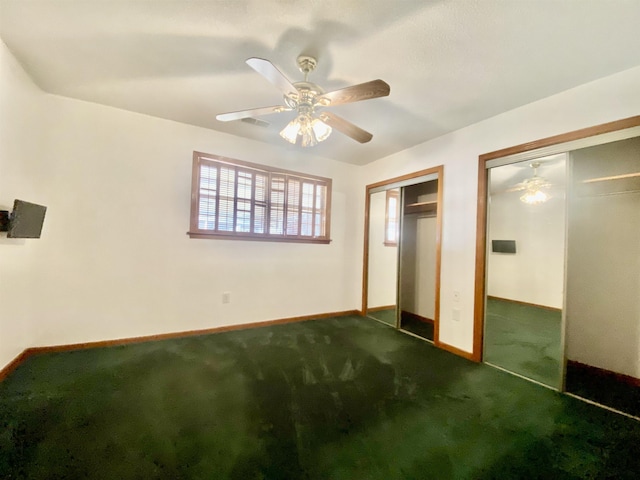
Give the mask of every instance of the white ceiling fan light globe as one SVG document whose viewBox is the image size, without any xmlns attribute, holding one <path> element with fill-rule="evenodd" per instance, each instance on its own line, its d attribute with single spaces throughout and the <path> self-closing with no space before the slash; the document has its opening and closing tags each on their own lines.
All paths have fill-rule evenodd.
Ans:
<svg viewBox="0 0 640 480">
<path fill-rule="evenodd" d="M 545 202 L 549 199 L 549 195 L 539 189 L 535 190 L 528 190 L 525 194 L 520 197 L 520 200 L 524 203 L 532 205 L 537 205 Z"/>
<path fill-rule="evenodd" d="M 311 125 L 316 138 L 319 143 L 325 140 L 330 136 L 332 132 L 332 128 L 320 119 L 317 118 L 313 120 Z"/>
<path fill-rule="evenodd" d="M 280 132 L 280 136 L 287 141 L 295 145 L 297 142 L 297 138 L 300 133 L 301 125 L 296 117 L 295 119 L 288 123 L 286 127 Z"/>
</svg>

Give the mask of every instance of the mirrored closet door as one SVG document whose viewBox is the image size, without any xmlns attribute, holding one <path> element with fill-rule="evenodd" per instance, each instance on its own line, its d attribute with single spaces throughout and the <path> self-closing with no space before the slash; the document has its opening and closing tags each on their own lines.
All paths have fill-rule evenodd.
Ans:
<svg viewBox="0 0 640 480">
<path fill-rule="evenodd" d="M 400 188 L 390 188 L 371 193 L 369 197 L 369 244 L 368 252 L 369 256 L 367 306 L 367 313 L 370 317 L 395 327 L 397 322 L 396 300 L 397 293 L 398 250 L 400 203 Z"/>
<path fill-rule="evenodd" d="M 566 153 L 553 156 L 493 167 L 488 170 L 488 196 L 485 317 L 484 326 L 484 361 L 488 363 L 557 389 L 561 389 L 563 364 L 562 348 L 566 213 Z"/>
<path fill-rule="evenodd" d="M 571 151 L 572 173 L 572 186 L 569 207 L 569 228 L 567 274 L 566 391 L 640 418 L 640 137 L 628 139 Z"/>
<path fill-rule="evenodd" d="M 501 157 L 494 152 L 480 156 L 480 167 L 487 174 L 480 176 L 478 255 L 480 259 L 476 287 L 476 330 L 474 352 L 486 363 L 622 413 L 640 419 L 640 116 L 595 126 L 503 150 L 509 153 Z"/>
</svg>

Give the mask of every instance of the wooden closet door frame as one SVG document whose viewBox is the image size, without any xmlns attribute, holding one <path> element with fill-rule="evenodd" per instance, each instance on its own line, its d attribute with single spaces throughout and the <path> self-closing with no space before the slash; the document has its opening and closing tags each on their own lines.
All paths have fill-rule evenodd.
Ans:
<svg viewBox="0 0 640 480">
<path fill-rule="evenodd" d="M 439 341 L 440 294 L 441 272 L 441 242 L 442 238 L 443 194 L 444 165 L 439 165 L 434 167 L 367 185 L 365 189 L 364 241 L 363 256 L 362 299 L 362 307 L 361 311 L 363 316 L 367 316 L 368 286 L 369 260 L 369 236 L 370 220 L 369 215 L 371 190 L 378 188 L 433 174 L 437 174 L 438 186 L 437 198 L 438 206 L 436 216 L 436 273 L 434 327 L 434 345 L 442 347 Z M 401 237 L 398 242 L 400 245 Z M 398 275 L 398 269 L 395 274 Z"/>
<path fill-rule="evenodd" d="M 610 134 L 640 126 L 640 115 L 606 123 L 514 146 L 480 155 L 478 162 L 478 189 L 477 212 L 476 249 L 475 280 L 474 316 L 473 349 L 470 359 L 477 362 L 481 362 L 483 357 L 483 345 L 486 289 L 487 201 L 488 173 L 487 162 L 497 159 L 531 152 L 540 151 L 540 156 L 546 155 L 545 149 L 557 147 L 554 153 L 567 152 L 581 147 L 572 147 L 570 142 L 575 142 L 605 134 Z M 610 143 L 616 139 L 602 141 L 601 143 Z M 566 150 L 561 148 L 566 144 Z"/>
</svg>

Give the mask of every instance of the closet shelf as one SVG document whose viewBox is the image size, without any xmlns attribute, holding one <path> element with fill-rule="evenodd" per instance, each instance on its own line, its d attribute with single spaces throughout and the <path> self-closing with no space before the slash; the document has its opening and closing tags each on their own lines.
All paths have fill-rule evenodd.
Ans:
<svg viewBox="0 0 640 480">
<path fill-rule="evenodd" d="M 437 210 L 437 201 L 428 201 L 426 202 L 421 202 L 413 203 L 405 205 L 404 214 L 436 214 Z"/>
</svg>

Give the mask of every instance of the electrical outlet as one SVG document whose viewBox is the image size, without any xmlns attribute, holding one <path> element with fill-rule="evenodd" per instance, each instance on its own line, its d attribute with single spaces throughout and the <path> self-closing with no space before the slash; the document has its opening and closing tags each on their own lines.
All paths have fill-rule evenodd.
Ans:
<svg viewBox="0 0 640 480">
<path fill-rule="evenodd" d="M 456 290 L 457 291 L 453 291 L 453 301 L 455 302 L 459 302 L 460 300 L 460 292 Z"/>
<path fill-rule="evenodd" d="M 460 321 L 461 310 L 458 308 L 453 308 L 452 313 L 452 320 L 457 322 Z"/>
<path fill-rule="evenodd" d="M 222 303 L 225 304 L 231 303 L 230 302 L 230 292 L 223 292 L 222 297 Z"/>
</svg>

